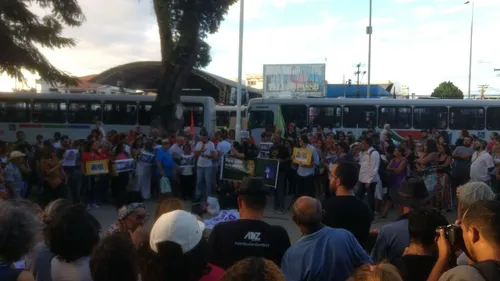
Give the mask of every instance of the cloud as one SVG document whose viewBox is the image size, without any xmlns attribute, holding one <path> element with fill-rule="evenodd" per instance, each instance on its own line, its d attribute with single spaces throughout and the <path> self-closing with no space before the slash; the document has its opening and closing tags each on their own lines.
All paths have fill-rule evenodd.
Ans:
<svg viewBox="0 0 500 281">
<path fill-rule="evenodd" d="M 412 13 L 414 17 L 420 20 L 430 18 L 436 15 L 438 12 L 437 8 L 434 6 L 420 6 L 412 9 Z"/>
</svg>

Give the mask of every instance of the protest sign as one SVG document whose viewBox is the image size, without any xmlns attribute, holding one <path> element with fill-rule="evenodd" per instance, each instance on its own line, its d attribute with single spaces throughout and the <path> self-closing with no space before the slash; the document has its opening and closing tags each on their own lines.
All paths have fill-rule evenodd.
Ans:
<svg viewBox="0 0 500 281">
<path fill-rule="evenodd" d="M 239 213 L 237 210 L 223 210 L 215 217 L 211 219 L 205 220 L 204 222 L 206 229 L 213 229 L 218 223 L 232 221 L 237 220 L 240 218 Z"/>
<path fill-rule="evenodd" d="M 300 148 L 294 148 L 293 151 L 293 163 L 301 165 L 311 165 L 312 159 L 312 150 L 308 149 Z"/>
<path fill-rule="evenodd" d="M 269 154 L 270 152 L 271 147 L 273 146 L 273 143 L 269 142 L 261 142 L 259 145 L 259 154 L 258 158 L 270 158 Z"/>
<path fill-rule="evenodd" d="M 253 176 L 255 169 L 255 164 L 254 160 L 244 160 L 233 157 L 228 155 L 224 155 L 223 165 L 221 171 L 221 178 L 224 180 L 237 181 L 241 181 L 244 177 Z"/>
<path fill-rule="evenodd" d="M 187 168 L 194 167 L 195 160 L 193 156 L 191 155 L 182 155 L 180 159 L 180 163 L 179 167 L 182 168 Z"/>
<path fill-rule="evenodd" d="M 133 171 L 135 167 L 135 162 L 133 158 L 129 158 L 131 159 L 127 159 L 117 160 L 115 161 L 113 169 L 115 174 L 117 174 L 125 172 Z"/>
<path fill-rule="evenodd" d="M 138 161 L 149 164 L 153 164 L 154 158 L 155 158 L 155 154 L 144 151 L 143 151 L 139 154 L 138 159 Z"/>
<path fill-rule="evenodd" d="M 96 160 L 92 161 L 87 161 L 85 164 L 85 175 L 93 175 L 108 174 L 109 172 L 109 168 L 108 164 L 109 160 Z"/>
<path fill-rule="evenodd" d="M 279 161 L 276 159 L 257 159 L 255 162 L 255 175 L 256 177 L 260 177 L 263 179 L 264 183 L 265 186 L 276 188 L 277 184 L 279 168 Z"/>
<path fill-rule="evenodd" d="M 71 167 L 75 166 L 77 158 L 79 153 L 77 149 L 69 149 L 65 151 L 63 157 L 63 161 L 62 165 L 65 167 Z"/>
</svg>

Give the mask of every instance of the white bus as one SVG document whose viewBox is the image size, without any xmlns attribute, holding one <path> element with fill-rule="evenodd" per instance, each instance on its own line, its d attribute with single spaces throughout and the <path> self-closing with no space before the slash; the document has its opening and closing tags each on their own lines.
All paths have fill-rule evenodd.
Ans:
<svg viewBox="0 0 500 281">
<path fill-rule="evenodd" d="M 219 130 L 225 127 L 230 128 L 231 120 L 232 118 L 236 119 L 237 106 L 233 105 L 217 105 L 215 106 L 216 116 L 216 126 L 217 130 Z M 242 105 L 241 108 L 241 116 L 242 120 L 246 120 L 247 112 L 247 106 Z M 241 122 L 245 124 L 245 121 Z"/>
<path fill-rule="evenodd" d="M 106 131 L 115 130 L 120 133 L 125 133 L 140 126 L 143 132 L 149 132 L 152 119 L 150 111 L 155 100 L 156 96 L 106 95 L 84 94 L 36 93 L 0 93 L 0 139 L 7 141 L 14 141 L 16 132 L 21 130 L 25 133 L 27 142 L 34 141 L 37 135 L 41 135 L 45 138 L 52 138 L 56 131 L 75 139 L 86 138 L 94 127 L 93 123 L 96 118 L 102 121 Z M 191 123 L 191 115 L 194 120 L 196 134 L 204 126 L 211 135 L 215 132 L 215 101 L 212 97 L 181 96 L 181 102 L 184 107 L 184 126 L 189 127 Z"/>
<path fill-rule="evenodd" d="M 248 108 L 248 126 L 254 139 L 259 142 L 261 133 L 269 126 L 275 126 L 280 114 L 283 118 L 284 128 L 291 122 L 298 128 L 310 128 L 320 125 L 324 128 L 328 128 L 346 132 L 350 131 L 358 137 L 364 129 L 371 128 L 381 130 L 386 123 L 391 125 L 393 137 L 397 142 L 410 135 L 415 139 L 419 139 L 421 130 L 428 129 L 436 129 L 449 131 L 450 142 L 454 143 L 459 136 L 461 130 L 465 129 L 481 138 L 488 138 L 491 131 L 500 131 L 500 101 L 470 100 L 416 99 L 282 99 L 266 99 L 258 98 L 250 100 Z"/>
</svg>

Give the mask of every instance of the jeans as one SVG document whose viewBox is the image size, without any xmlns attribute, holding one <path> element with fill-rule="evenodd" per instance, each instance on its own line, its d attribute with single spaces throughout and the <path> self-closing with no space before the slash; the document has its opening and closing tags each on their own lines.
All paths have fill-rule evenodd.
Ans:
<svg viewBox="0 0 500 281">
<path fill-rule="evenodd" d="M 284 172 L 279 172 L 277 181 L 277 185 L 274 191 L 274 199 L 273 197 L 274 205 L 274 209 L 277 210 L 284 209 L 285 207 L 285 189 L 286 173 Z"/>
<path fill-rule="evenodd" d="M 212 168 L 211 166 L 209 167 L 197 167 L 196 182 L 195 200 L 196 199 L 200 199 L 202 194 L 203 182 L 205 182 L 205 197 L 209 197 L 211 195 L 212 175 Z"/>
<path fill-rule="evenodd" d="M 357 186 L 356 196 L 362 200 L 364 200 L 364 194 L 368 192 L 368 204 L 371 209 L 372 213 L 374 213 L 375 209 L 375 191 L 377 184 L 377 182 L 370 183 L 368 189 L 366 188 L 366 184 L 361 182 L 358 182 L 358 188 Z"/>
</svg>

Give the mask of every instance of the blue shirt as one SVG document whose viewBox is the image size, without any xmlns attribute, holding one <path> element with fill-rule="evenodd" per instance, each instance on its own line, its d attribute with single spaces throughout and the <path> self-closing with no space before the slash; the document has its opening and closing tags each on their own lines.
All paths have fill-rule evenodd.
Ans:
<svg viewBox="0 0 500 281">
<path fill-rule="evenodd" d="M 171 154 L 169 151 L 166 151 L 161 148 L 157 150 L 156 155 L 156 161 L 160 163 L 161 163 L 164 172 L 166 177 L 171 177 L 173 173 L 173 168 L 175 164 L 175 163 Z M 160 173 L 160 171 L 157 172 Z"/>
<path fill-rule="evenodd" d="M 281 267 L 287 281 L 319 280 L 336 281 L 345 281 L 352 275 L 357 267 L 363 264 L 372 262 L 366 251 L 362 248 L 354 236 L 348 230 L 326 227 L 312 234 L 303 236 L 293 247 L 289 248 L 283 257 Z"/>
</svg>

